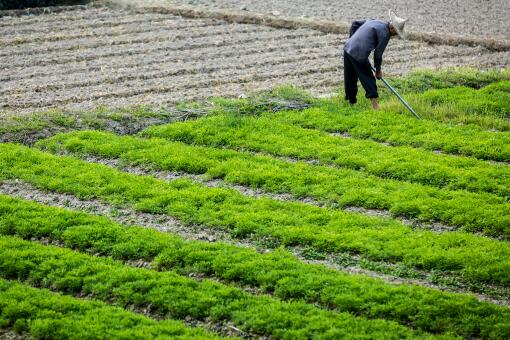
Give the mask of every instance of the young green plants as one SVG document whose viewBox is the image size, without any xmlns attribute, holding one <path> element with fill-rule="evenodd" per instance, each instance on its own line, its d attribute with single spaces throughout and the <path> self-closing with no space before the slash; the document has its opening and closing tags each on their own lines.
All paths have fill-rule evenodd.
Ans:
<svg viewBox="0 0 510 340">
<path fill-rule="evenodd" d="M 370 320 L 343 312 L 326 311 L 302 302 L 282 302 L 271 297 L 251 295 L 238 288 L 231 287 L 208 280 L 197 281 L 171 272 L 157 272 L 152 270 L 129 267 L 121 262 L 79 253 L 69 250 L 51 246 L 46 246 L 12 237 L 0 237 L 0 275 L 5 279 L 17 279 L 37 286 L 51 287 L 60 292 L 71 295 L 87 295 L 116 305 L 134 309 L 150 307 L 152 316 L 166 318 L 204 320 L 209 319 L 219 324 L 230 322 L 243 332 L 257 336 L 268 336 L 278 339 L 306 339 L 319 335 L 328 338 L 342 338 L 354 333 L 363 337 L 386 338 L 404 338 L 424 336 L 423 332 L 412 330 L 394 322 L 377 319 Z"/>
<path fill-rule="evenodd" d="M 236 237 L 259 239 L 270 238 L 285 246 L 306 246 L 330 253 L 345 252 L 362 255 L 366 258 L 404 264 L 425 270 L 446 270 L 463 276 L 466 280 L 504 285 L 510 284 L 510 247 L 507 243 L 461 232 L 438 233 L 422 230 L 415 230 L 391 219 L 371 217 L 293 202 L 284 202 L 263 198 L 246 197 L 234 190 L 221 188 L 211 188 L 185 180 L 163 181 L 151 177 L 128 174 L 105 166 L 92 164 L 70 157 L 56 156 L 18 145 L 2 144 L 0 148 L 0 179 L 17 179 L 46 190 L 69 193 L 81 198 L 98 198 L 109 203 L 128 205 L 139 211 L 168 214 L 179 219 L 185 224 L 200 224 L 206 227 L 227 231 Z"/>
<path fill-rule="evenodd" d="M 474 297 L 464 294 L 453 294 L 415 285 L 395 285 L 361 275 L 351 275 L 322 266 L 302 263 L 283 249 L 263 254 L 252 249 L 220 243 L 208 243 L 197 241 L 187 241 L 177 236 L 139 227 L 125 227 L 104 218 L 38 204 L 0 195 L 0 235 L 20 237 L 27 240 L 44 240 L 84 252 L 126 261 L 147 261 L 156 270 L 170 270 L 179 274 L 212 277 L 238 285 L 255 287 L 280 299 L 288 301 L 304 301 L 328 309 L 345 311 L 371 319 L 382 318 L 433 334 L 450 333 L 465 337 L 481 337 L 490 338 L 507 334 L 510 330 L 504 326 L 510 315 L 510 309 L 478 301 Z"/>
<path fill-rule="evenodd" d="M 382 178 L 397 179 L 445 189 L 493 193 L 502 197 L 508 197 L 510 190 L 510 177 L 508 167 L 504 165 L 497 165 L 470 158 L 436 154 L 423 150 L 406 147 L 389 147 L 373 141 L 345 138 L 338 138 L 320 131 L 306 129 L 296 126 L 282 123 L 269 117 L 255 117 L 235 115 L 216 115 L 192 121 L 152 127 L 142 132 L 143 136 L 152 137 L 159 137 L 192 144 L 240 149 L 306 160 L 315 160 L 325 164 L 362 171 Z"/>
<path fill-rule="evenodd" d="M 66 134 L 61 134 L 40 142 L 37 146 L 55 153 L 73 153 L 80 156 L 95 156 L 120 159 L 124 163 L 162 170 L 177 171 L 195 174 L 204 174 L 209 178 L 220 178 L 230 183 L 239 184 L 275 193 L 291 193 L 295 198 L 310 197 L 317 201 L 333 205 L 337 204 L 342 207 L 359 206 L 366 208 L 387 209 L 395 215 L 415 218 L 426 221 L 440 221 L 463 228 L 468 231 L 481 232 L 498 237 L 506 238 L 510 233 L 505 227 L 510 224 L 510 205 L 502 198 L 488 193 L 472 193 L 464 191 L 443 190 L 412 183 L 380 178 L 355 170 L 323 166 L 315 166 L 302 162 L 290 162 L 244 152 L 192 145 L 160 139 L 143 139 L 100 132 L 85 131 Z"/>
<path fill-rule="evenodd" d="M 301 111 L 282 111 L 275 114 L 265 113 L 283 123 L 294 124 L 304 128 L 313 129 L 331 133 L 346 134 L 353 138 L 360 139 L 367 139 L 389 144 L 395 146 L 406 146 L 455 155 L 471 156 L 483 160 L 510 162 L 510 132 L 493 132 L 487 131 L 476 125 L 450 125 L 430 120 L 424 120 L 418 121 L 412 117 L 408 117 L 391 111 L 369 111 L 343 107 L 339 113 L 338 103 L 331 101 L 322 101 L 314 107 Z M 336 138 L 345 138 L 341 135 Z"/>
<path fill-rule="evenodd" d="M 10 329 L 23 338 L 29 336 L 35 339 L 69 339 L 73 338 L 90 339 L 103 339 L 107 338 L 128 339 L 132 338 L 141 339 L 167 338 L 180 339 L 220 339 L 216 334 L 207 332 L 203 329 L 187 327 L 182 322 L 168 319 L 159 322 L 123 309 L 118 307 L 113 307 L 103 302 L 76 298 L 52 292 L 46 289 L 37 289 L 18 282 L 0 279 L 0 328 L 5 329 Z"/>
</svg>

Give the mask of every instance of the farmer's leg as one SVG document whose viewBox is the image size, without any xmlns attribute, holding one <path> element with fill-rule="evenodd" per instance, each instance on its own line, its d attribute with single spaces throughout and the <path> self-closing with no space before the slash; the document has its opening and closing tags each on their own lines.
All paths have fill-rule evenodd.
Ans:
<svg viewBox="0 0 510 340">
<path fill-rule="evenodd" d="M 345 96 L 345 100 L 348 100 L 351 104 L 355 104 L 357 101 L 357 93 L 358 89 L 357 84 L 358 77 L 354 66 L 352 60 L 348 54 L 344 51 L 344 80 Z"/>
<path fill-rule="evenodd" d="M 378 96 L 378 92 L 377 88 L 376 79 L 369 63 L 360 63 L 354 60 L 354 61 L 351 60 L 362 85 L 365 90 L 366 94 L 366 98 L 372 99 L 372 107 L 377 110 L 378 106 L 378 102 L 377 100 Z"/>
</svg>

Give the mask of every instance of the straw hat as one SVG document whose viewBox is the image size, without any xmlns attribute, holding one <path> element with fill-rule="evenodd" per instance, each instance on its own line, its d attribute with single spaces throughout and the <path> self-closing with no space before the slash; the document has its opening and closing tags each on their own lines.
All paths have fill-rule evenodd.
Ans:
<svg viewBox="0 0 510 340">
<path fill-rule="evenodd" d="M 393 10 L 389 10 L 390 23 L 394 26 L 396 30 L 398 35 L 403 39 L 405 39 L 405 37 L 404 26 L 408 19 L 401 18 L 396 15 Z"/>
</svg>

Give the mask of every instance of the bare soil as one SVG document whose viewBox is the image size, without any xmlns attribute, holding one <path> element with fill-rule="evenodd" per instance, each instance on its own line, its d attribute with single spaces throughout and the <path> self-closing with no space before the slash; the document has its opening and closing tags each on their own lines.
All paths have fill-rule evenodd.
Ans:
<svg viewBox="0 0 510 340">
<path fill-rule="evenodd" d="M 290 84 L 302 87 L 317 95 L 326 95 L 337 92 L 342 81 L 342 63 L 340 52 L 346 38 L 345 34 L 327 34 L 313 29 L 278 29 L 260 25 L 230 23 L 213 19 L 188 19 L 141 9 L 132 10 L 89 7 L 85 9 L 39 15 L 0 18 L 0 62 L 2 69 L 0 76 L 0 111 L 23 114 L 55 108 L 67 110 L 91 109 L 100 106 L 119 108 L 134 105 L 148 105 L 165 108 L 186 100 L 203 100 L 215 96 L 238 97 L 250 92 L 269 89 L 277 85 Z M 390 75 L 402 75 L 415 68 L 469 65 L 479 67 L 496 67 L 509 65 L 510 51 L 493 52 L 481 47 L 430 45 L 410 40 L 405 46 L 399 39 L 391 42 L 385 54 L 384 72 Z"/>
<path fill-rule="evenodd" d="M 383 0 L 367 1 L 345 0 L 340 1 L 330 0 L 316 0 L 312 1 L 302 0 L 271 1 L 265 0 L 171 0 L 174 4 L 197 5 L 206 6 L 214 8 L 224 8 L 267 13 L 277 15 L 300 17 L 308 17 L 350 22 L 356 19 L 373 18 L 388 20 L 387 13 L 389 9 L 393 9 L 401 16 L 409 19 L 408 26 L 411 30 L 423 32 L 431 32 L 478 37 L 497 38 L 510 40 L 510 27 L 507 23 L 510 19 L 510 3 L 506 0 L 491 0 L 487 1 L 473 0 L 455 0 L 451 1 L 437 0 L 430 0 L 426 2 L 415 0 Z"/>
</svg>

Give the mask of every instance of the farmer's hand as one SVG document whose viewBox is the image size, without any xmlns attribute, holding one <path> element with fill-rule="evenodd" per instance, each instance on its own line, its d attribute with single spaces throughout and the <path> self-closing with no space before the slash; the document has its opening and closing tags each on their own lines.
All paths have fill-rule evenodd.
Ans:
<svg viewBox="0 0 510 340">
<path fill-rule="evenodd" d="M 377 71 L 375 72 L 375 76 L 377 79 L 381 79 L 382 77 L 382 71 Z"/>
</svg>

